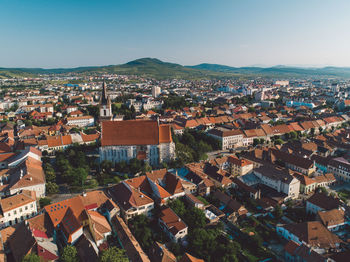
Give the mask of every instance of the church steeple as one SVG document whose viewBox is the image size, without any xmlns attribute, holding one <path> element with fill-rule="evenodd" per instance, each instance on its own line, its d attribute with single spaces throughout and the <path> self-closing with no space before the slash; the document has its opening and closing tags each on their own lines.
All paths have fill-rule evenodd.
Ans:
<svg viewBox="0 0 350 262">
<path fill-rule="evenodd" d="M 107 96 L 107 86 L 104 80 L 103 83 L 102 89 L 101 100 L 101 105 L 106 105 L 111 102 L 110 101 L 108 94 Z"/>
<path fill-rule="evenodd" d="M 103 81 L 101 97 L 100 102 L 100 121 L 111 120 L 112 118 L 112 114 L 111 103 L 110 98 L 107 93 L 107 86 L 105 82 L 106 81 Z"/>
</svg>

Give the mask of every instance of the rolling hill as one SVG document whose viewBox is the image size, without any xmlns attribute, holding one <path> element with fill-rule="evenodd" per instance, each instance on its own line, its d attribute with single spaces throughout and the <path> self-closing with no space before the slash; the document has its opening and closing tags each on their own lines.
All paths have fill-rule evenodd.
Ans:
<svg viewBox="0 0 350 262">
<path fill-rule="evenodd" d="M 136 75 L 160 79 L 195 79 L 216 78 L 239 77 L 255 77 L 259 76 L 264 77 L 293 78 L 304 77 L 327 77 L 350 78 L 350 68 L 344 67 L 305 68 L 280 66 L 266 68 L 260 67 L 232 67 L 223 65 L 206 63 L 193 66 L 183 66 L 179 64 L 164 62 L 155 58 L 142 58 L 119 65 L 97 66 L 86 67 L 68 68 L 43 69 L 41 68 L 0 68 L 0 78 L 31 77 L 35 77 L 40 75 L 59 74 L 86 74 L 90 75 L 103 74 L 115 74 Z"/>
<path fill-rule="evenodd" d="M 261 67 L 232 67 L 223 65 L 215 64 L 209 64 L 206 63 L 197 65 L 193 66 L 186 66 L 189 68 L 201 70 L 208 70 L 218 72 L 222 72 L 228 74 L 232 73 L 253 76 L 278 77 L 335 77 L 350 78 L 350 68 L 346 67 L 335 67 L 313 68 L 290 67 L 286 66 L 278 66 L 265 68 Z"/>
</svg>

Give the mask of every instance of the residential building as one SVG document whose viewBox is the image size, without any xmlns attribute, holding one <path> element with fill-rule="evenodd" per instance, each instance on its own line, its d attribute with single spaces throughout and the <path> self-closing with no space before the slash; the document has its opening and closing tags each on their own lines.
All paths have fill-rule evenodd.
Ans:
<svg viewBox="0 0 350 262">
<path fill-rule="evenodd" d="M 341 157 L 337 158 L 335 158 L 329 161 L 327 170 L 335 175 L 336 179 L 339 180 L 346 182 L 349 182 L 350 180 L 350 163 L 345 159 Z"/>
<path fill-rule="evenodd" d="M 0 223 L 0 227 L 2 228 L 16 224 L 25 220 L 37 214 L 37 209 L 35 191 L 25 191 L 9 197 L 0 199 L 1 212 Z"/>
<path fill-rule="evenodd" d="M 159 224 L 162 229 L 168 236 L 173 242 L 180 242 L 184 241 L 188 233 L 188 228 L 186 224 L 182 221 L 172 209 L 167 207 L 162 210 L 161 211 L 159 219 Z"/>
<path fill-rule="evenodd" d="M 109 189 L 109 193 L 111 194 L 112 198 L 118 205 L 121 211 L 121 214 L 124 219 L 127 220 L 137 215 L 143 214 L 147 216 L 152 216 L 152 211 L 154 207 L 154 201 L 148 196 L 137 189 L 131 186 L 127 183 L 123 181 Z"/>
<path fill-rule="evenodd" d="M 328 230 L 321 222 L 317 221 L 313 221 L 307 222 L 298 223 L 283 225 L 277 225 L 276 230 L 277 234 L 281 236 L 287 240 L 291 240 L 299 244 L 303 244 L 309 247 L 312 247 L 315 252 L 322 254 L 327 252 L 331 249 L 334 250 L 339 249 L 340 245 L 342 241 L 339 237 Z"/>
<path fill-rule="evenodd" d="M 339 208 L 341 204 L 340 200 L 331 196 L 327 196 L 326 194 L 322 193 L 316 193 L 311 196 L 311 197 L 307 199 L 306 204 L 306 212 L 308 213 L 315 214 L 315 215 L 320 211 L 330 210 Z"/>
<path fill-rule="evenodd" d="M 153 86 L 152 89 L 152 95 L 155 99 L 156 98 L 161 94 L 161 88 L 158 86 Z"/>
<path fill-rule="evenodd" d="M 221 150 L 226 150 L 238 147 L 243 146 L 243 134 L 241 130 L 231 130 L 223 128 L 216 128 L 208 131 L 208 135 L 209 135 L 215 138 L 220 141 L 222 146 Z"/>
<path fill-rule="evenodd" d="M 67 125 L 70 126 L 87 127 L 94 126 L 94 117 L 90 116 L 79 116 L 75 117 L 67 117 Z"/>
<path fill-rule="evenodd" d="M 239 159 L 233 156 L 229 156 L 227 160 L 230 166 L 229 169 L 230 169 L 230 173 L 234 176 L 241 176 L 246 174 L 252 171 L 253 169 L 253 163 L 248 160 L 244 159 Z"/>
<path fill-rule="evenodd" d="M 259 182 L 279 192 L 286 194 L 287 198 L 293 199 L 298 198 L 299 194 L 300 186 L 300 181 L 292 176 L 287 172 L 283 170 L 276 169 L 275 167 L 269 166 L 262 166 L 253 170 L 253 174 L 257 177 Z"/>
<path fill-rule="evenodd" d="M 317 214 L 316 219 L 322 223 L 327 229 L 333 232 L 342 230 L 346 230 L 346 226 L 350 225 L 350 221 L 348 217 L 346 215 L 344 209 L 340 208 L 338 209 L 326 210 L 322 211 L 318 211 Z"/>
</svg>

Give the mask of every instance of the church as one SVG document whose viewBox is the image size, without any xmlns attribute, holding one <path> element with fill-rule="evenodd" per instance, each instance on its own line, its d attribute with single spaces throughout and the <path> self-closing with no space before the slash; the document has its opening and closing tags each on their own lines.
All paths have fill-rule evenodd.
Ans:
<svg viewBox="0 0 350 262">
<path fill-rule="evenodd" d="M 102 92 L 100 103 L 101 142 L 101 145 L 99 149 L 100 158 L 100 162 L 107 160 L 113 162 L 114 164 L 123 161 L 128 162 L 134 158 L 145 161 L 151 165 L 156 167 L 162 162 L 168 162 L 175 158 L 175 144 L 172 139 L 171 129 L 170 125 L 161 124 L 157 121 L 149 120 L 135 120 L 113 121 L 113 117 L 111 109 L 111 102 L 107 92 L 106 84 L 104 82 Z"/>
</svg>

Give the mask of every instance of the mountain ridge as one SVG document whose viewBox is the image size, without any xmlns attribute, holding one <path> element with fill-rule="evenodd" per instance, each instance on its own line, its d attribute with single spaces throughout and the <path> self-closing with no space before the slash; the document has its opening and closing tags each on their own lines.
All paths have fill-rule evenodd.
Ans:
<svg viewBox="0 0 350 262">
<path fill-rule="evenodd" d="M 350 67 L 339 67 L 329 66 L 320 68 L 312 67 L 307 68 L 278 65 L 271 67 L 257 67 L 253 66 L 241 67 L 234 67 L 225 65 L 205 63 L 191 66 L 185 66 L 175 63 L 165 62 L 155 58 L 146 57 L 130 61 L 126 63 L 117 65 L 95 66 L 88 66 L 69 68 L 54 68 L 50 69 L 38 68 L 10 68 L 0 67 L 0 77 L 4 78 L 25 77 L 36 77 L 41 75 L 60 74 L 115 74 L 136 75 L 160 79 L 180 78 L 187 79 L 221 78 L 236 77 L 302 77 L 308 76 L 313 77 L 333 77 L 350 78 Z"/>
</svg>

